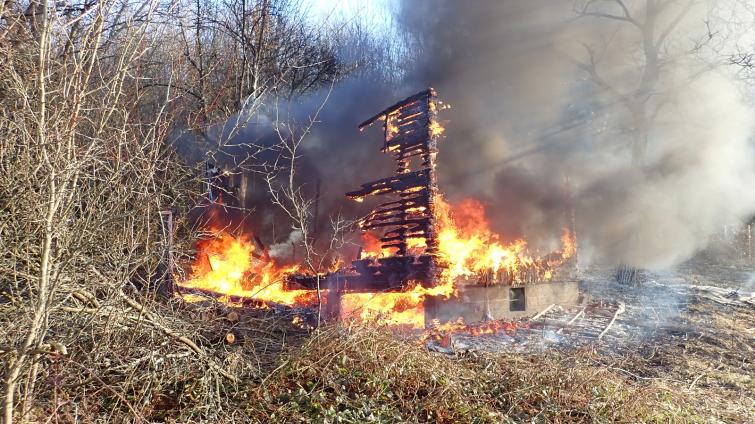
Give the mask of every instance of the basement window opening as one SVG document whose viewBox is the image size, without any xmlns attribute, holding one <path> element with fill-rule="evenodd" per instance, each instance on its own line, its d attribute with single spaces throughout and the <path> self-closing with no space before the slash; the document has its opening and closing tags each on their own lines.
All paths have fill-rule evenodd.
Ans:
<svg viewBox="0 0 755 424">
<path fill-rule="evenodd" d="M 526 311 L 525 292 L 525 287 L 519 287 L 517 288 L 509 288 L 510 311 Z"/>
</svg>

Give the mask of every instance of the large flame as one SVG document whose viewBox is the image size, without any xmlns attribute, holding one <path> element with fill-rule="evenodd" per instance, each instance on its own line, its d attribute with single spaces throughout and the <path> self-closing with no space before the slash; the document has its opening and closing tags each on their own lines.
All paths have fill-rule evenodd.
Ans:
<svg viewBox="0 0 755 424">
<path fill-rule="evenodd" d="M 425 328 L 424 301 L 427 296 L 449 297 L 455 294 L 457 285 L 465 278 L 475 282 L 485 277 L 488 284 L 504 283 L 521 284 L 525 275 L 535 276 L 540 280 L 551 280 L 553 268 L 560 266 L 574 255 L 576 248 L 573 234 L 566 228 L 561 239 L 563 246 L 561 250 L 540 259 L 528 254 L 526 241 L 520 239 L 508 244 L 503 243 L 498 235 L 491 230 L 483 204 L 475 199 L 466 199 L 452 205 L 437 196 L 435 213 L 438 226 L 438 259 L 445 267 L 436 286 L 428 289 L 418 284 L 410 284 L 408 289 L 402 292 L 370 293 L 351 293 L 342 295 L 341 314 L 345 317 L 384 324 Z M 362 258 L 378 258 L 390 255 L 380 247 L 379 237 L 372 233 L 365 233 L 362 238 L 363 242 Z M 424 240 L 415 241 L 409 240 L 409 251 L 425 248 Z M 497 332 L 493 327 L 474 327 L 478 334 Z"/>
<path fill-rule="evenodd" d="M 531 270 L 544 280 L 550 279 L 552 275 L 551 269 L 559 266 L 572 257 L 577 249 L 572 232 L 565 228 L 561 237 L 562 247 L 560 251 L 542 258 L 537 258 L 529 254 L 527 241 L 520 239 L 507 244 L 501 241 L 500 236 L 492 231 L 483 204 L 476 199 L 468 198 L 454 204 L 449 204 L 439 196 L 436 197 L 435 214 L 438 226 L 438 255 L 440 262 L 445 264 L 447 268 L 445 278 L 473 277 L 488 273 L 496 282 L 506 278 L 508 283 L 522 283 L 523 270 Z M 361 258 L 377 258 L 389 256 L 394 252 L 381 248 L 379 236 L 374 233 L 367 232 L 362 235 L 362 246 Z M 411 254 L 421 253 L 426 246 L 424 238 L 411 238 L 406 241 Z"/>
<path fill-rule="evenodd" d="M 448 297 L 457 294 L 457 285 L 467 281 L 477 284 L 520 284 L 551 279 L 555 268 L 560 266 L 576 254 L 575 236 L 565 228 L 562 238 L 562 250 L 542 257 L 534 257 L 529 254 L 526 241 L 520 239 L 508 244 L 492 231 L 482 203 L 470 198 L 452 205 L 436 195 L 433 213 L 436 221 L 438 248 L 435 253 L 441 272 L 433 287 L 427 288 L 414 281 L 402 292 L 367 293 L 344 293 L 341 299 L 341 317 L 418 328 L 425 328 L 424 304 L 427 296 Z M 227 301 L 233 296 L 289 305 L 312 303 L 316 296 L 311 290 L 285 290 L 283 280 L 286 274 L 297 270 L 296 266 L 280 267 L 246 237 L 234 237 L 223 231 L 216 231 L 216 238 L 198 242 L 198 254 L 189 279 L 178 284 L 183 287 L 218 294 Z M 379 233 L 365 232 L 362 237 L 361 259 L 394 256 L 396 248 L 382 249 Z M 389 152 L 400 146 L 389 143 L 399 133 L 397 112 L 386 117 L 385 128 Z M 426 253 L 427 245 L 425 238 L 414 235 L 406 240 L 408 254 L 415 255 Z M 508 323 L 497 322 L 469 328 L 472 334 L 494 333 L 511 327 Z M 429 124 L 430 137 L 440 137 L 445 129 L 434 119 Z M 434 328 L 449 332 L 465 326 L 462 321 L 440 327 L 435 323 Z M 407 209 L 406 213 L 425 212 L 424 206 L 416 209 Z M 422 185 L 404 191 L 413 192 L 424 190 Z M 373 195 L 389 190 L 383 187 L 368 194 Z M 437 112 L 437 105 L 432 101 L 429 106 L 432 112 Z M 362 203 L 363 197 L 353 199 Z M 192 294 L 184 294 L 188 300 Z"/>
<path fill-rule="evenodd" d="M 201 240 L 197 243 L 197 257 L 192 267 L 192 271 L 188 280 L 178 283 L 182 288 L 195 289 L 222 296 L 226 299 L 233 297 L 248 298 L 288 305 L 311 303 L 315 294 L 304 290 L 286 290 L 283 285 L 283 276 L 297 270 L 296 266 L 279 266 L 245 236 L 235 237 L 222 230 L 215 230 L 213 238 Z"/>
<path fill-rule="evenodd" d="M 436 203 L 436 217 L 439 223 L 439 255 L 448 265 L 451 278 L 480 276 L 486 273 L 490 283 L 502 282 L 512 284 L 522 284 L 526 276 L 536 276 L 542 280 L 549 280 L 552 276 L 552 268 L 560 266 L 574 255 L 575 245 L 573 236 L 567 228 L 562 237 L 563 248 L 556 254 L 551 254 L 541 259 L 529 255 L 527 241 L 522 239 L 506 244 L 501 241 L 500 236 L 492 231 L 483 206 L 479 201 L 469 198 L 451 205 L 439 197 Z"/>
<path fill-rule="evenodd" d="M 348 293 L 341 296 L 341 317 L 373 322 L 386 325 L 397 325 L 412 328 L 425 328 L 424 301 L 427 296 L 435 296 L 450 297 L 455 291 L 453 280 L 446 278 L 441 278 L 441 284 L 428 288 L 422 286 L 416 282 L 410 283 L 408 289 L 402 292 L 362 293 Z"/>
<path fill-rule="evenodd" d="M 522 275 L 534 276 L 540 280 L 552 279 L 552 270 L 571 258 L 576 252 L 575 236 L 566 228 L 561 238 L 562 250 L 540 258 L 530 256 L 524 239 L 505 244 L 491 229 L 483 204 L 474 199 L 466 199 L 452 205 L 437 196 L 435 207 L 435 215 L 438 227 L 438 261 L 443 267 L 437 283 L 429 289 L 413 281 L 403 292 L 359 293 L 344 293 L 341 299 L 341 317 L 420 329 L 425 327 L 424 300 L 429 296 L 450 297 L 456 295 L 457 285 L 467 281 L 489 284 L 523 284 Z M 232 303 L 232 297 L 248 298 L 288 305 L 306 305 L 315 302 L 317 294 L 306 290 L 285 290 L 283 280 L 286 275 L 297 271 L 298 266 L 281 266 L 269 257 L 246 236 L 235 237 L 224 231 L 216 230 L 213 238 L 201 240 L 197 243 L 197 259 L 193 265 L 190 278 L 180 283 L 181 287 L 219 295 L 219 299 Z M 378 234 L 368 232 L 362 235 L 362 258 L 376 258 L 388 256 L 395 252 L 382 250 Z M 408 251 L 413 254 L 422 253 L 426 247 L 424 238 L 408 239 Z M 475 327 L 472 331 L 479 333 L 498 332 L 499 328 Z M 192 293 L 183 295 L 188 300 L 192 298 Z"/>
</svg>

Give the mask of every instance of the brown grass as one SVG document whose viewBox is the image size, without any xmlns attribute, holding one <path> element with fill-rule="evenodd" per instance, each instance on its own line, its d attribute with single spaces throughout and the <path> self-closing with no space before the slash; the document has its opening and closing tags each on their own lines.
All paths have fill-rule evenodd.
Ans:
<svg viewBox="0 0 755 424">
<path fill-rule="evenodd" d="M 551 353 L 539 355 L 510 353 L 500 354 L 469 354 L 454 358 L 429 352 L 421 346 L 399 340 L 387 331 L 365 327 L 331 327 L 314 336 L 283 363 L 281 369 L 264 383 L 249 389 L 249 396 L 254 399 L 246 409 L 251 416 L 260 421 L 305 422 L 311 421 L 354 422 L 373 420 L 380 422 L 516 422 L 533 419 L 544 422 L 616 421 L 647 422 L 695 419 L 682 398 L 658 382 L 634 379 L 629 375 L 603 365 L 589 348 L 568 354 Z"/>
<path fill-rule="evenodd" d="M 197 355 L 122 305 L 103 306 L 104 313 L 81 312 L 55 316 L 52 335 L 67 346 L 68 354 L 45 353 L 27 419 L 34 421 L 81 422 L 340 422 L 627 422 L 703 422 L 715 418 L 728 422 L 748 422 L 752 401 L 752 369 L 746 357 L 752 340 L 733 337 L 752 324 L 741 324 L 748 311 L 724 314 L 707 304 L 691 304 L 690 329 L 709 323 L 700 333 L 654 339 L 625 355 L 597 351 L 591 346 L 570 352 L 518 353 L 468 353 L 454 357 L 431 352 L 413 340 L 405 340 L 386 329 L 363 325 L 328 325 L 311 334 L 290 324 L 291 316 L 264 310 L 235 310 L 213 303 L 185 304 L 147 303 L 163 325 L 194 340 L 206 356 Z M 216 372 L 212 362 L 240 379 L 237 384 Z"/>
</svg>

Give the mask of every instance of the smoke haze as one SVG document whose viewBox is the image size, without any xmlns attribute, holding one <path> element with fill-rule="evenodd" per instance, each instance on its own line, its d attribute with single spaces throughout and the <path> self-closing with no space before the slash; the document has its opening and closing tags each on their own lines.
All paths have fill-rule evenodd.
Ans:
<svg viewBox="0 0 755 424">
<path fill-rule="evenodd" d="M 705 40 L 707 4 L 701 1 L 686 14 L 669 37 L 664 51 L 670 60 L 647 104 L 660 108 L 649 130 L 645 167 L 640 171 L 631 161 L 631 114 L 611 93 L 592 82 L 578 64 L 589 61 L 586 46 L 594 51 L 599 74 L 618 92 L 629 93 L 640 83 L 642 62 L 636 29 L 624 22 L 590 17 L 577 18 L 573 3 L 543 0 L 462 2 L 449 0 L 414 0 L 398 3 L 396 29 L 406 43 L 409 60 L 394 87 L 374 78 L 352 78 L 337 84 L 322 112 L 307 147 L 304 180 L 310 187 L 322 180 L 321 211 L 341 211 L 355 217 L 368 212 L 368 204 L 350 204 L 341 196 L 361 183 L 390 174 L 394 170 L 389 156 L 380 154 L 377 130 L 358 134 L 357 123 L 404 97 L 432 85 L 452 108 L 439 114 L 447 132 L 439 147 L 439 187 L 452 201 L 475 195 L 485 203 L 494 226 L 506 239 L 525 237 L 536 246 L 553 248 L 574 207 L 580 250 L 592 259 L 649 268 L 664 268 L 683 261 L 702 248 L 722 226 L 741 223 L 755 214 L 755 156 L 751 141 L 753 127 L 752 110 L 742 99 L 741 89 L 725 68 L 706 66 L 705 48 L 687 53 L 697 40 Z M 300 123 L 318 107 L 325 92 L 286 107 Z M 659 22 L 661 28 L 671 22 L 678 11 L 672 6 Z M 642 16 L 644 2 L 629 2 L 635 15 Z"/>
</svg>

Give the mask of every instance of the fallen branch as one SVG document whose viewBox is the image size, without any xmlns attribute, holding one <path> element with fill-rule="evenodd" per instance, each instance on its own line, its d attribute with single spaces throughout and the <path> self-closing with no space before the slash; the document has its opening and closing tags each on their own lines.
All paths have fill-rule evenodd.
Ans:
<svg viewBox="0 0 755 424">
<path fill-rule="evenodd" d="M 159 323 L 149 311 L 147 311 L 145 307 L 129 297 L 121 291 L 117 292 L 121 298 L 132 307 L 140 312 L 144 315 L 148 322 L 165 333 L 167 335 L 173 338 L 177 341 L 183 344 L 207 361 L 208 365 L 214 370 L 231 381 L 238 383 L 239 379 L 235 376 L 222 369 L 219 365 L 212 361 L 204 351 L 190 339 Z"/>
<path fill-rule="evenodd" d="M 578 319 L 583 315 L 586 309 L 585 305 L 574 317 L 561 328 L 557 331 L 557 334 L 561 334 L 565 328 L 570 326 Z"/>
<path fill-rule="evenodd" d="M 555 307 L 555 304 L 552 304 L 534 316 L 531 320 L 531 321 L 535 321 L 536 320 L 548 312 L 554 307 Z"/>
<path fill-rule="evenodd" d="M 600 334 L 597 339 L 601 341 L 602 338 L 609 330 L 613 325 L 619 315 L 625 311 L 625 306 L 623 302 L 619 302 L 619 305 L 611 320 L 605 328 Z"/>
</svg>

